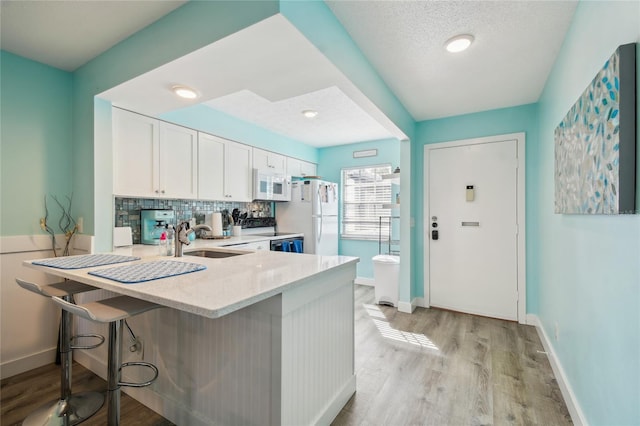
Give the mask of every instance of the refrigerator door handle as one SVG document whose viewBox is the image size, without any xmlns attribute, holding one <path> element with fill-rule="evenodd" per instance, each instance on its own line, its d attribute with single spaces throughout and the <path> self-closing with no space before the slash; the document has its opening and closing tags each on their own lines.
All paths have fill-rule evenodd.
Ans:
<svg viewBox="0 0 640 426">
<path fill-rule="evenodd" d="M 320 225 L 318 234 L 317 239 L 317 243 L 320 243 L 322 237 L 323 225 L 323 221 L 324 221 L 322 216 L 321 215 L 319 222 L 320 220 Z"/>
<path fill-rule="evenodd" d="M 321 187 L 319 184 L 317 187 L 316 197 L 317 196 L 319 208 L 319 214 L 321 218 L 323 215 L 323 210 L 321 193 L 320 189 Z"/>
</svg>

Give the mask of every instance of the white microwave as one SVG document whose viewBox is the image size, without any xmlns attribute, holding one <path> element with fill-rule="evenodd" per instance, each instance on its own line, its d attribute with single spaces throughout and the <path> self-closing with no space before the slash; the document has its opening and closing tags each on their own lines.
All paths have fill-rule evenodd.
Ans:
<svg viewBox="0 0 640 426">
<path fill-rule="evenodd" d="M 291 177 L 274 171 L 266 170 L 254 169 L 253 200 L 276 201 L 291 201 Z"/>
</svg>

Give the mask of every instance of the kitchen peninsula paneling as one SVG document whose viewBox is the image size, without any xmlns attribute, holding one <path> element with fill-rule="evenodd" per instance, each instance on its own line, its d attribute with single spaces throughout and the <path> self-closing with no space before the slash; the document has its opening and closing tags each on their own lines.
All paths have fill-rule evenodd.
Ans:
<svg viewBox="0 0 640 426">
<path fill-rule="evenodd" d="M 167 198 L 197 198 L 197 132 L 193 130 L 120 109 L 113 108 L 114 165 L 114 194 L 125 196 Z"/>
</svg>

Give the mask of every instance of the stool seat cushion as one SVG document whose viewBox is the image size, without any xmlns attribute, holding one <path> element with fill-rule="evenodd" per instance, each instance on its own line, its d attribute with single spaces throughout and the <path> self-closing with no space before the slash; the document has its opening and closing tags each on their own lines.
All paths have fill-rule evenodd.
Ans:
<svg viewBox="0 0 640 426">
<path fill-rule="evenodd" d="M 36 283 L 29 282 L 16 277 L 16 281 L 22 288 L 47 297 L 63 297 L 99 289 L 93 286 L 70 280 L 68 281 L 64 281 L 52 284 L 41 285 Z"/>
<path fill-rule="evenodd" d="M 74 314 L 93 321 L 104 323 L 109 323 L 137 315 L 153 309 L 161 307 L 161 305 L 127 296 L 119 296 L 115 297 L 82 304 L 73 304 L 65 301 L 57 297 L 53 298 L 54 302 L 58 304 L 64 309 Z"/>
</svg>

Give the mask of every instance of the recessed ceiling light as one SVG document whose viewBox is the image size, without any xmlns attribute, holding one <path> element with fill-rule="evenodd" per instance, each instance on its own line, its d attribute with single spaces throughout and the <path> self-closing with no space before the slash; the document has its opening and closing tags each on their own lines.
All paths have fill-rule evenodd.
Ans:
<svg viewBox="0 0 640 426">
<path fill-rule="evenodd" d="M 314 110 L 303 110 L 302 113 L 305 117 L 310 118 L 315 118 L 318 114 L 318 112 Z"/>
<path fill-rule="evenodd" d="M 450 52 L 455 53 L 463 51 L 467 49 L 471 45 L 475 38 L 472 35 L 464 34 L 455 36 L 448 40 L 445 44 L 445 48 Z"/>
<path fill-rule="evenodd" d="M 180 85 L 176 85 L 172 87 L 172 91 L 178 96 L 187 99 L 194 99 L 198 97 L 198 93 L 194 90 L 186 86 Z"/>
</svg>

